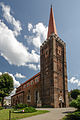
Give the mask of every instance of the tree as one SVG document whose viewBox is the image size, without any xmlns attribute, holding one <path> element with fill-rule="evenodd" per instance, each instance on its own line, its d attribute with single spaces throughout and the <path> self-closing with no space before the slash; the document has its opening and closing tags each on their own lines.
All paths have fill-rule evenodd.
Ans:
<svg viewBox="0 0 80 120">
<path fill-rule="evenodd" d="M 70 106 L 73 107 L 78 108 L 76 109 L 80 110 L 80 95 L 79 95 L 76 100 L 72 100 L 70 103 Z"/>
<path fill-rule="evenodd" d="M 0 103 L 1 101 L 1 96 L 0 98 Z"/>
<path fill-rule="evenodd" d="M 13 89 L 14 89 L 13 82 L 13 78 L 7 73 L 5 73 L 1 75 L 0 78 L 0 96 L 2 99 L 1 104 L 3 108 L 4 98 L 4 97 L 9 96 Z"/>
<path fill-rule="evenodd" d="M 71 97 L 74 99 L 76 99 L 79 94 L 80 96 L 80 90 L 76 89 L 75 89 L 71 91 Z"/>
</svg>

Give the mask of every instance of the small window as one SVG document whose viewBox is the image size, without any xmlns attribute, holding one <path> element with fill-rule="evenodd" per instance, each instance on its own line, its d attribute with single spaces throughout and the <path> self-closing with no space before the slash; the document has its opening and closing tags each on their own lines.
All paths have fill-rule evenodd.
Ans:
<svg viewBox="0 0 80 120">
<path fill-rule="evenodd" d="M 61 93 L 62 93 L 61 89 L 60 92 Z"/>
<path fill-rule="evenodd" d="M 28 90 L 29 95 L 30 94 L 30 90 Z"/>
<path fill-rule="evenodd" d="M 37 78 L 39 77 L 35 78 L 35 83 L 39 82 L 39 78 Z"/>
<path fill-rule="evenodd" d="M 61 49 L 61 48 L 62 47 L 58 46 L 58 54 L 61 55 L 61 51 L 62 53 Z"/>
<path fill-rule="evenodd" d="M 27 85 L 28 88 L 30 86 L 28 82 Z"/>
<path fill-rule="evenodd" d="M 30 102 L 31 102 L 31 97 L 28 93 L 27 97 L 27 101 Z"/>
<path fill-rule="evenodd" d="M 49 48 L 46 48 L 45 51 L 45 58 L 49 56 Z"/>
<path fill-rule="evenodd" d="M 32 79 L 31 84 L 32 86 L 34 83 Z"/>
<path fill-rule="evenodd" d="M 30 90 L 28 90 L 27 101 L 30 102 L 31 102 L 31 99 Z"/>
<path fill-rule="evenodd" d="M 30 100 L 30 95 L 28 95 L 27 98 L 27 100 Z"/>
<path fill-rule="evenodd" d="M 46 51 L 46 56 L 48 53 L 48 51 Z"/>
<path fill-rule="evenodd" d="M 26 88 L 26 85 L 24 85 L 24 88 Z"/>
</svg>

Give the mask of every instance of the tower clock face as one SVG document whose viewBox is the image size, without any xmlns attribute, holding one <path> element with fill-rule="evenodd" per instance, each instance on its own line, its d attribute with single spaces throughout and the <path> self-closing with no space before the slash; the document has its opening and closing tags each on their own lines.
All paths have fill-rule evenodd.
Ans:
<svg viewBox="0 0 80 120">
<path fill-rule="evenodd" d="M 57 54 L 61 56 L 62 52 L 62 50 L 60 46 L 58 46 L 57 53 Z"/>
</svg>

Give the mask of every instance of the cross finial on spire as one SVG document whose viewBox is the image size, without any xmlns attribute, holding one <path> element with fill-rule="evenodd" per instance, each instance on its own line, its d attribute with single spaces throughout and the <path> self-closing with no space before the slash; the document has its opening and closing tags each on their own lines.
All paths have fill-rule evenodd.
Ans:
<svg viewBox="0 0 80 120">
<path fill-rule="evenodd" d="M 55 21 L 52 8 L 52 4 L 51 5 L 50 16 L 48 28 L 47 40 L 49 36 L 53 33 L 57 34 L 56 25 L 55 26 Z"/>
</svg>

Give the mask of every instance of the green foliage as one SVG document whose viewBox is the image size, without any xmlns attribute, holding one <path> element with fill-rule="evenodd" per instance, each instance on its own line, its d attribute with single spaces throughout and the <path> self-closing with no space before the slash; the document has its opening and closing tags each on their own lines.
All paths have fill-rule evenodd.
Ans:
<svg viewBox="0 0 80 120">
<path fill-rule="evenodd" d="M 0 103 L 2 99 L 0 96 Z"/>
<path fill-rule="evenodd" d="M 76 100 L 72 100 L 72 102 L 70 104 L 71 107 L 74 107 L 80 110 L 80 95 L 79 95 Z"/>
<path fill-rule="evenodd" d="M 29 113 L 36 112 L 36 109 L 33 107 L 28 107 L 28 105 L 26 104 L 18 104 L 13 107 L 15 109 L 13 110 L 17 110 L 13 112 L 17 113 Z"/>
<path fill-rule="evenodd" d="M 42 108 L 54 108 L 52 106 L 48 105 L 43 105 Z"/>
<path fill-rule="evenodd" d="M 16 109 L 18 110 L 13 112 L 15 113 L 32 113 L 38 111 L 33 107 L 27 107 L 23 109 Z"/>
<path fill-rule="evenodd" d="M 77 108 L 77 101 L 76 100 L 72 100 L 70 103 L 70 107 L 74 107 Z"/>
<path fill-rule="evenodd" d="M 74 99 L 76 99 L 79 94 L 80 96 L 80 90 L 76 89 L 75 89 L 71 91 L 71 97 Z"/>
<path fill-rule="evenodd" d="M 0 106 L 0 110 L 2 110 L 4 108 Z"/>
<path fill-rule="evenodd" d="M 15 109 L 21 109 L 29 106 L 26 104 L 18 104 L 12 107 Z"/>
<path fill-rule="evenodd" d="M 30 113 L 38 111 L 33 107 L 27 107 L 23 110 L 25 111 L 23 112 Z"/>
<path fill-rule="evenodd" d="M 2 96 L 2 101 L 1 102 L 3 107 L 3 105 L 4 97 L 9 96 L 9 95 L 12 91 L 14 87 L 13 84 L 13 78 L 7 73 L 3 73 L 5 74 L 0 75 L 0 99 Z"/>
<path fill-rule="evenodd" d="M 62 120 L 80 120 L 80 110 L 79 112 L 70 113 Z"/>
<path fill-rule="evenodd" d="M 80 95 L 79 95 L 76 100 L 77 106 L 77 107 L 80 111 Z"/>
<path fill-rule="evenodd" d="M 9 95 L 13 89 L 13 78 L 7 73 L 5 73 L 1 75 L 0 78 L 0 97 L 4 97 Z"/>
</svg>

